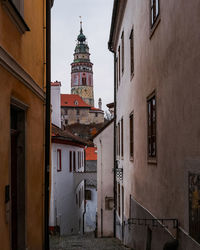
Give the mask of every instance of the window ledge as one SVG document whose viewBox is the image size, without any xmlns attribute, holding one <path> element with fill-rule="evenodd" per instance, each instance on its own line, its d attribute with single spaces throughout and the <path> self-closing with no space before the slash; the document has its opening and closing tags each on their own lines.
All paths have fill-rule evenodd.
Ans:
<svg viewBox="0 0 200 250">
<path fill-rule="evenodd" d="M 148 158 L 147 162 L 149 163 L 147 164 L 156 165 L 157 165 L 157 159 L 155 158 Z"/>
<path fill-rule="evenodd" d="M 132 163 L 134 161 L 134 157 L 130 156 L 130 158 L 129 158 Z"/>
<path fill-rule="evenodd" d="M 161 20 L 160 16 L 158 16 L 155 22 L 151 28 L 150 26 L 150 34 L 149 39 L 151 39 L 153 35 Z"/>
<path fill-rule="evenodd" d="M 134 76 L 134 70 L 132 74 L 131 72 L 130 80 L 131 82 Z"/>
<path fill-rule="evenodd" d="M 23 18 L 11 0 L 1 0 L 2 4 L 10 17 L 17 27 L 17 28 L 20 32 L 20 33 L 24 34 L 26 31 L 30 31 L 29 27 L 28 26 L 25 22 Z"/>
</svg>

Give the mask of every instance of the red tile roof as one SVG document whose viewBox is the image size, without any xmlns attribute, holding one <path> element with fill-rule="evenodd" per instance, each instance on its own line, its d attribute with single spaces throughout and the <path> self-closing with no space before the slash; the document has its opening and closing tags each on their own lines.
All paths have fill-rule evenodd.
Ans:
<svg viewBox="0 0 200 250">
<path fill-rule="evenodd" d="M 103 111 L 99 109 L 94 107 L 91 107 L 91 110 L 99 111 Z"/>
<path fill-rule="evenodd" d="M 88 147 L 85 149 L 86 155 L 86 161 L 89 160 L 97 160 L 97 148 L 95 147 Z"/>
<path fill-rule="evenodd" d="M 51 82 L 51 86 L 61 86 L 61 82 L 57 81 L 53 82 Z"/>
<path fill-rule="evenodd" d="M 72 94 L 61 94 L 61 106 L 68 107 L 86 107 L 90 108 L 92 106 L 90 106 L 84 102 L 82 98 L 78 95 Z"/>
</svg>

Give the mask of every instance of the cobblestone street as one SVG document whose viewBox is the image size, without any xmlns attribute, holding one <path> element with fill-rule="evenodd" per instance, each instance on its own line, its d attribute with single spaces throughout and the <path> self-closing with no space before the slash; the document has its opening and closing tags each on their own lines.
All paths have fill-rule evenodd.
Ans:
<svg viewBox="0 0 200 250">
<path fill-rule="evenodd" d="M 93 235 L 89 234 L 90 235 L 78 236 L 74 236 L 62 237 L 56 236 L 50 237 L 50 250 L 103 250 L 128 250 L 131 249 L 126 247 L 122 245 L 121 245 L 120 241 L 114 238 L 95 238 Z"/>
</svg>

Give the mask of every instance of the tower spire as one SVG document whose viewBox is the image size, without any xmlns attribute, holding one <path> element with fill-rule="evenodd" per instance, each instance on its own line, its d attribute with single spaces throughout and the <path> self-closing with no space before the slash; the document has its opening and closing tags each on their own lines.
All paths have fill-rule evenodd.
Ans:
<svg viewBox="0 0 200 250">
<path fill-rule="evenodd" d="M 87 104 L 94 107 L 93 83 L 93 71 L 92 69 L 93 65 L 90 61 L 90 56 L 88 44 L 87 44 L 85 35 L 83 34 L 82 27 L 82 19 L 80 22 L 80 33 L 77 38 L 77 42 L 74 53 L 74 59 L 71 65 L 71 93 L 80 95 Z"/>
<path fill-rule="evenodd" d="M 79 16 L 80 20 L 80 33 L 82 34 L 83 33 L 82 26 L 82 18 L 83 17 Z"/>
</svg>

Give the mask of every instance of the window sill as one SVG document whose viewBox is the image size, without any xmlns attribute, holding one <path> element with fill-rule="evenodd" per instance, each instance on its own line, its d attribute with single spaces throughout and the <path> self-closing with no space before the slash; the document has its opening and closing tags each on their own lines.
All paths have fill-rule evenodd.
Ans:
<svg viewBox="0 0 200 250">
<path fill-rule="evenodd" d="M 131 157 L 131 155 L 129 160 L 132 162 L 134 161 L 134 157 Z"/>
<path fill-rule="evenodd" d="M 158 16 L 155 22 L 151 28 L 150 29 L 150 34 L 149 39 L 151 39 L 160 22 L 161 20 L 160 16 Z"/>
<path fill-rule="evenodd" d="M 133 73 L 131 73 L 130 80 L 131 82 L 134 76 L 134 71 Z"/>
<path fill-rule="evenodd" d="M 157 159 L 155 158 L 148 158 L 147 163 L 150 165 L 157 165 Z"/>
<path fill-rule="evenodd" d="M 23 18 L 11 0 L 1 0 L 2 4 L 13 22 L 16 26 L 20 33 L 23 34 L 27 31 L 31 31 L 30 30 L 28 26 L 25 22 Z"/>
</svg>

